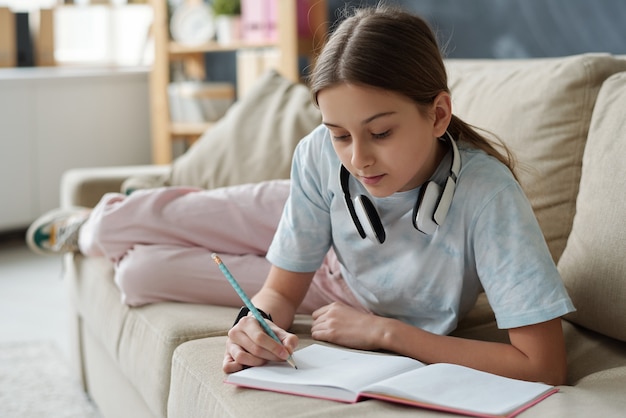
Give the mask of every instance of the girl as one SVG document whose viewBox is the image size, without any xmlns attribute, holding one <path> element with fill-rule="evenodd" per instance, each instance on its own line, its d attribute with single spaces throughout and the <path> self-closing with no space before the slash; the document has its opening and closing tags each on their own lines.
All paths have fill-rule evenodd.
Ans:
<svg viewBox="0 0 626 418">
<path fill-rule="evenodd" d="M 107 194 L 91 214 L 51 214 L 34 223 L 28 234 L 32 248 L 75 251 L 74 238 L 81 252 L 90 255 L 103 255 L 116 262 L 116 280 L 127 303 L 137 305 L 163 300 L 241 305 L 237 297 L 209 257 L 215 250 L 248 292 L 255 292 L 253 303 L 268 315 L 282 345 L 271 339 L 251 316 L 241 316 L 229 333 L 223 365 L 226 374 L 273 360 L 285 360 L 298 344 L 298 338 L 287 331 L 296 312 L 313 313 L 312 338 L 359 349 L 391 351 L 429 363 L 450 362 L 515 378 L 563 385 L 566 378 L 566 358 L 560 317 L 573 310 L 531 208 L 513 174 L 510 155 L 498 152 L 488 141 L 453 114 L 444 64 L 433 32 L 420 17 L 385 6 L 358 10 L 337 28 L 319 56 L 310 83 L 313 99 L 321 111 L 323 124 L 302 140 L 294 153 L 291 181 L 278 181 L 206 191 L 182 188 L 159 189 L 137 192 L 128 197 Z M 460 339 L 448 336 L 484 289 L 500 327 L 508 330 L 510 344 Z"/>
</svg>

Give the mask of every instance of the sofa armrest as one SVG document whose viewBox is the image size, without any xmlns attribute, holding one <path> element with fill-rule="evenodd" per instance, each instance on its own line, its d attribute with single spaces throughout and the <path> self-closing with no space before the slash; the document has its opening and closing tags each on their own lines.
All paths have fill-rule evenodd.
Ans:
<svg viewBox="0 0 626 418">
<path fill-rule="evenodd" d="M 68 170 L 63 175 L 61 181 L 60 201 L 61 207 L 76 206 L 94 207 L 105 193 L 112 192 L 120 192 L 123 182 L 131 177 L 138 176 L 154 176 L 154 178 L 166 178 L 170 174 L 171 165 L 138 165 L 136 166 L 104 167 L 92 168 L 81 168 Z"/>
</svg>

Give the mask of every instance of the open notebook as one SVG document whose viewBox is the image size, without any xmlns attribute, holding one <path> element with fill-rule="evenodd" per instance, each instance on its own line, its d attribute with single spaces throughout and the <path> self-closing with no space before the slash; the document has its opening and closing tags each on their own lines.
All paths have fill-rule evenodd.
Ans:
<svg viewBox="0 0 626 418">
<path fill-rule="evenodd" d="M 224 382 L 239 386 L 352 403 L 365 399 L 371 398 L 460 414 L 483 417 L 498 416 L 513 416 L 559 390 L 555 387 L 544 384 L 511 379 L 456 365 L 442 363 L 426 365 L 411 358 L 341 349 L 315 344 L 294 353 L 294 359 L 298 366 L 297 370 L 285 363 L 273 363 L 240 371 L 227 376 Z"/>
</svg>

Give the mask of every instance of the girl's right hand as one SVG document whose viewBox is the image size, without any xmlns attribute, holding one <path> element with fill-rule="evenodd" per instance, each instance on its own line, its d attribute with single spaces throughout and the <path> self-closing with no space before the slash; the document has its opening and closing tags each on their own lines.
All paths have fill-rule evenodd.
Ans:
<svg viewBox="0 0 626 418">
<path fill-rule="evenodd" d="M 270 321 L 267 322 L 282 342 L 282 344 L 278 343 L 266 333 L 256 319 L 252 316 L 248 316 L 243 318 L 229 331 L 226 346 L 226 350 L 223 363 L 223 371 L 226 373 L 232 373 L 241 370 L 246 367 L 260 366 L 270 361 L 285 361 L 298 345 L 298 337 L 278 327 Z"/>
</svg>

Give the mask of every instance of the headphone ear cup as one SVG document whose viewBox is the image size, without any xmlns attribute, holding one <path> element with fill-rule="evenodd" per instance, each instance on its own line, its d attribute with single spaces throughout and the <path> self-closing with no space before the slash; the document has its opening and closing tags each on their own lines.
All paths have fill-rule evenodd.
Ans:
<svg viewBox="0 0 626 418">
<path fill-rule="evenodd" d="M 456 185 L 455 181 L 452 177 L 448 177 L 448 178 L 441 194 L 435 211 L 433 215 L 434 221 L 439 225 L 443 224 L 445 220 L 451 205 Z"/>
<path fill-rule="evenodd" d="M 374 204 L 364 195 L 360 195 L 355 198 L 355 207 L 356 213 L 359 219 L 366 219 L 367 222 L 360 222 L 365 232 L 366 236 L 372 240 L 376 239 L 381 244 L 386 240 L 386 234 L 382 222 Z"/>
<path fill-rule="evenodd" d="M 422 186 L 421 192 L 413 212 L 413 225 L 419 231 L 428 235 L 432 235 L 436 230 L 438 226 L 434 218 L 441 195 L 441 187 L 435 182 L 431 181 Z"/>
</svg>

